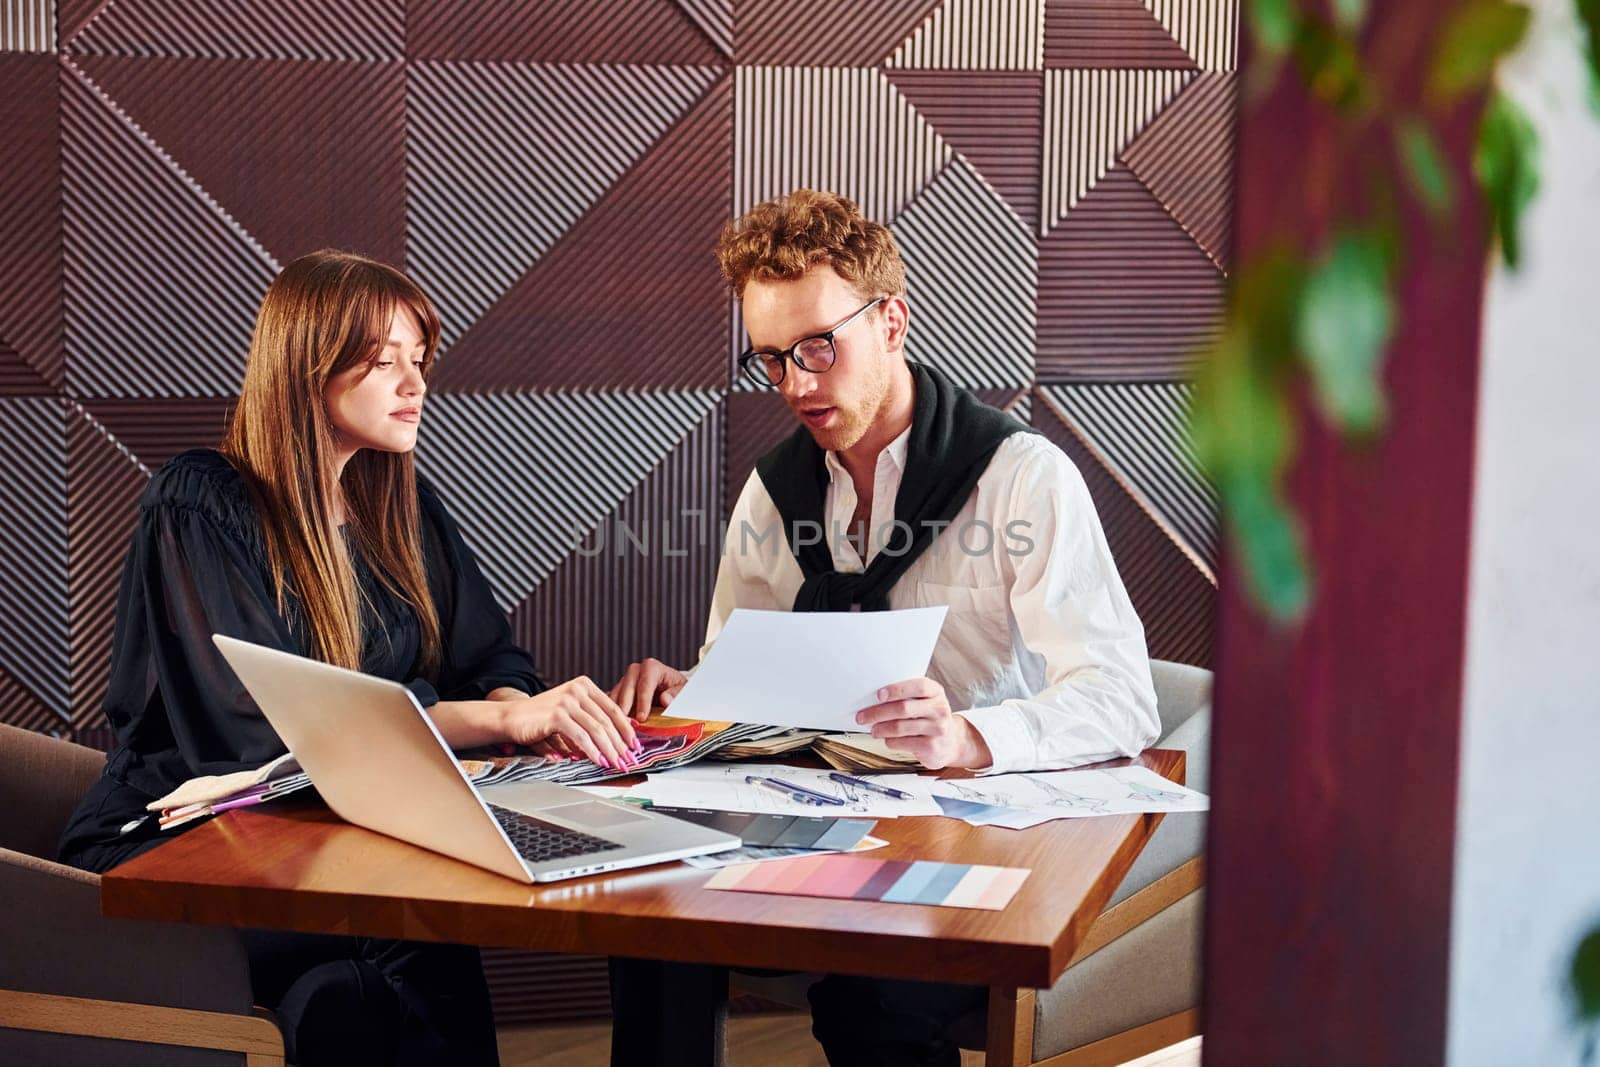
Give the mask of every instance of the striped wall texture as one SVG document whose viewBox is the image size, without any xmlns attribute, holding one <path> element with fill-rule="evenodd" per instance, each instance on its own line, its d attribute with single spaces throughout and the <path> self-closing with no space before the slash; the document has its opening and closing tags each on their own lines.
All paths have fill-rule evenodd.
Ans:
<svg viewBox="0 0 1600 1067">
<path fill-rule="evenodd" d="M 0 122 L 8 142 L 0 180 L 0 706 L 0 719 L 104 745 L 102 700 L 116 591 L 135 501 L 150 473 L 179 449 L 216 442 L 238 387 L 255 310 L 271 276 L 295 256 L 330 245 L 405 264 L 441 306 L 446 342 L 418 458 L 451 502 L 516 630 L 552 678 L 587 673 L 605 682 L 644 654 L 688 663 L 701 638 L 717 556 L 715 529 L 757 456 L 792 425 L 780 402 L 738 381 L 731 364 L 745 337 L 710 255 L 718 228 L 732 214 L 801 184 L 840 190 L 893 229 L 908 259 L 913 322 L 909 351 L 1037 424 L 1081 466 L 1157 656 L 1208 663 L 1216 534 L 1211 497 L 1180 441 L 1190 360 L 1220 321 L 1229 250 L 1237 0 L 558 0 L 522 4 L 453 0 L 0 0 Z"/>
</svg>

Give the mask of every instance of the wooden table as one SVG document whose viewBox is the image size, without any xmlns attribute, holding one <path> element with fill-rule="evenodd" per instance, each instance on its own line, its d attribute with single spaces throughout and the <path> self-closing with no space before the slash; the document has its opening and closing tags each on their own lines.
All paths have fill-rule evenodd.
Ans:
<svg viewBox="0 0 1600 1067">
<path fill-rule="evenodd" d="M 1022 831 L 973 827 L 953 819 L 924 817 L 880 821 L 877 834 L 891 842 L 874 857 L 1029 867 L 1032 872 L 1006 910 L 988 911 L 704 890 L 710 872 L 675 863 L 532 887 L 341 821 L 319 802 L 293 799 L 227 813 L 103 875 L 101 906 L 107 916 L 437 941 L 571 953 L 639 956 L 751 967 L 851 973 L 991 986 L 990 1065 L 1010 1063 L 995 1041 L 1031 1053 L 1032 996 L 1029 989 L 1049 987 L 1065 971 L 1161 818 L 1155 814 L 1060 820 Z M 1184 753 L 1152 749 L 1136 759 L 1103 765 L 1142 764 L 1175 781 L 1184 781 Z"/>
</svg>

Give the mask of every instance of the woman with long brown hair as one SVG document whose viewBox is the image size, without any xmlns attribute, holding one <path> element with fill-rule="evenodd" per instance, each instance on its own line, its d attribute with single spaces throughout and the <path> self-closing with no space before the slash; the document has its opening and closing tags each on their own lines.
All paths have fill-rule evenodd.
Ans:
<svg viewBox="0 0 1600 1067">
<path fill-rule="evenodd" d="M 511 631 L 439 494 L 416 474 L 412 458 L 441 327 L 432 303 L 410 279 L 394 268 L 351 254 L 323 250 L 290 263 L 268 288 L 255 327 L 241 396 L 221 448 L 186 451 L 162 467 L 144 492 L 120 590 L 106 712 L 117 737 L 103 776 L 80 804 L 61 841 L 62 860 L 101 872 L 169 838 L 145 807 L 192 777 L 255 768 L 283 753 L 284 746 L 210 640 L 222 633 L 409 684 L 447 741 L 459 748 L 501 741 L 540 745 L 612 767 L 631 767 L 637 742 L 627 716 L 586 677 L 546 688 Z M 242 930 L 257 1000 L 276 1012 L 291 1060 L 303 1067 L 326 1063 L 478 1064 L 496 1062 L 492 1017 L 476 948 Z"/>
</svg>

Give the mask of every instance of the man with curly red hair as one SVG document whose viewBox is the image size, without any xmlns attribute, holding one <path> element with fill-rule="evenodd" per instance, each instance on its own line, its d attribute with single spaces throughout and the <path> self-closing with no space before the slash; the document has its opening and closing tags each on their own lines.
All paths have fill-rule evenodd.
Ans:
<svg viewBox="0 0 1600 1067">
<path fill-rule="evenodd" d="M 802 189 L 756 207 L 724 228 L 717 252 L 723 275 L 741 306 L 751 345 L 739 359 L 739 371 L 755 385 L 779 391 L 800 426 L 758 461 L 730 516 L 702 657 L 734 609 L 859 610 L 947 605 L 948 615 L 927 676 L 891 684 L 857 717 L 863 729 L 932 768 L 961 767 L 983 772 L 1064 768 L 1140 752 L 1160 733 L 1144 633 L 1117 572 L 1085 484 L 1065 453 L 1010 415 L 987 406 L 935 367 L 905 358 L 910 317 L 904 265 L 891 232 L 837 194 Z M 960 1054 L 945 1032 L 952 1019 L 983 1007 L 983 989 L 829 975 L 810 988 L 815 1033 L 833 1064 L 958 1064 Z M 613 1063 L 709 1063 L 720 1057 L 719 1006 L 727 977 L 719 968 L 618 959 L 613 965 Z M 686 674 L 652 658 L 631 666 L 609 695 L 640 720 L 672 701 Z M 774 674 L 817 668 L 827 651 L 773 649 Z"/>
</svg>

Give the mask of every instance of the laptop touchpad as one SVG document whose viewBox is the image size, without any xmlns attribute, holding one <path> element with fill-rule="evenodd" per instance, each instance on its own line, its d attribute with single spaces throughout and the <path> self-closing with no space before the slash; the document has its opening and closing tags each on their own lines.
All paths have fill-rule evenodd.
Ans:
<svg viewBox="0 0 1600 1067">
<path fill-rule="evenodd" d="M 543 809 L 540 814 L 559 817 L 584 826 L 603 829 L 648 820 L 648 816 L 632 811 L 620 806 L 593 801 L 582 801 Z"/>
</svg>

